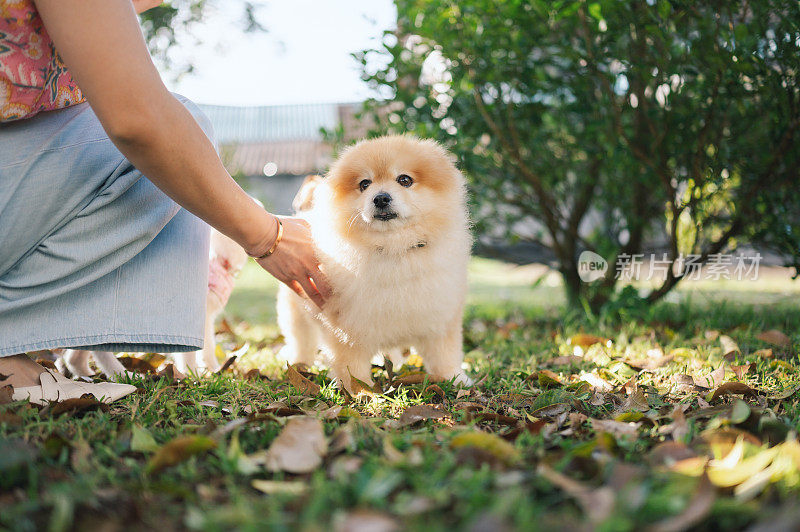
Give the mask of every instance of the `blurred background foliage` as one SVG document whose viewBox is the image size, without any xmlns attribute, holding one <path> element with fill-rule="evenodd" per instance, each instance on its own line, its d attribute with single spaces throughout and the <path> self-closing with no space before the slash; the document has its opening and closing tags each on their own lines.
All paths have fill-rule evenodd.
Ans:
<svg viewBox="0 0 800 532">
<path fill-rule="evenodd" d="M 176 44 L 180 42 L 182 47 L 187 48 L 187 41 L 193 38 L 192 28 L 202 20 L 206 20 L 214 16 L 214 10 L 223 9 L 228 12 L 239 11 L 239 30 L 245 32 L 265 32 L 266 28 L 259 23 L 256 15 L 259 7 L 256 3 L 246 0 L 169 0 L 140 14 L 139 19 L 151 55 L 162 72 L 167 72 L 176 77 L 192 72 L 194 67 L 189 59 L 176 57 L 173 53 Z"/>
<path fill-rule="evenodd" d="M 661 0 L 656 1 L 420 0 L 397 0 L 398 30 L 386 33 L 381 46 L 358 54 L 364 78 L 379 95 L 366 103 L 365 113 L 378 125 L 372 133 L 405 132 L 438 139 L 455 152 L 472 186 L 474 218 L 480 235 L 539 244 L 563 277 L 570 303 L 596 310 L 616 301 L 615 258 L 658 248 L 673 265 L 682 254 L 698 254 L 704 259 L 746 243 L 778 252 L 791 265 L 797 266 L 800 247 L 800 195 L 797 178 L 800 159 L 800 3 L 790 0 L 688 2 Z M 588 248 L 610 260 L 606 277 L 591 283 L 581 283 L 577 268 L 578 255 Z M 642 297 L 651 303 L 665 296 L 684 276 L 676 264 L 662 284 Z"/>
</svg>

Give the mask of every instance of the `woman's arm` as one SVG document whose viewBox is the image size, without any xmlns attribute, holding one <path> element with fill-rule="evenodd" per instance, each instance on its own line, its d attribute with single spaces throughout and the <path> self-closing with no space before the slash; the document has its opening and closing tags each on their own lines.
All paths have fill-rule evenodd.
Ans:
<svg viewBox="0 0 800 532">
<path fill-rule="evenodd" d="M 241 189 L 224 168 L 212 144 L 186 108 L 168 92 L 150 58 L 130 0 L 34 0 L 45 26 L 62 58 L 77 82 L 110 138 L 126 158 L 155 184 L 178 203 L 243 246 L 249 254 L 260 255 L 270 248 L 277 235 L 277 219 L 259 206 Z M 286 218 L 284 222 L 284 238 L 274 254 L 259 262 L 268 271 L 302 295 L 303 290 L 321 307 L 329 290 L 313 252 L 307 225 L 298 220 Z"/>
</svg>

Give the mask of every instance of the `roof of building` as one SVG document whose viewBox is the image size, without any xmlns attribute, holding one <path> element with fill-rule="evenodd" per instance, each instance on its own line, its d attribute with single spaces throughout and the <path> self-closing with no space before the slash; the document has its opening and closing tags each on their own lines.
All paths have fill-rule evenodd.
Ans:
<svg viewBox="0 0 800 532">
<path fill-rule="evenodd" d="M 266 164 L 273 163 L 277 166 L 277 174 L 303 175 L 323 172 L 331 161 L 333 148 L 323 141 L 322 129 L 333 131 L 341 123 L 348 139 L 363 137 L 366 133 L 367 127 L 355 117 L 360 105 L 356 103 L 323 103 L 294 105 L 245 107 L 209 105 L 198 105 L 209 118 L 213 125 L 217 141 L 221 146 L 222 158 L 231 174 L 261 175 Z"/>
</svg>

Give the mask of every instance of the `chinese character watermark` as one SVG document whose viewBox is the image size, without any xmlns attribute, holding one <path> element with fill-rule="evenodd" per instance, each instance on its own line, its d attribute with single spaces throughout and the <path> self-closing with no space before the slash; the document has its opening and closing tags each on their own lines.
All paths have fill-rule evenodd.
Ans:
<svg viewBox="0 0 800 532">
<path fill-rule="evenodd" d="M 671 268 L 674 274 L 689 280 L 710 280 L 714 281 L 727 280 L 741 281 L 758 279 L 759 267 L 762 257 L 759 252 L 752 255 L 714 253 L 704 257 L 699 254 L 680 254 L 673 262 L 667 253 L 655 254 L 623 254 L 617 256 L 613 271 L 615 279 L 625 281 L 647 281 L 666 278 Z M 578 272 L 581 279 L 585 282 L 591 282 L 605 277 L 609 267 L 608 261 L 594 252 L 584 250 L 579 257 Z"/>
</svg>

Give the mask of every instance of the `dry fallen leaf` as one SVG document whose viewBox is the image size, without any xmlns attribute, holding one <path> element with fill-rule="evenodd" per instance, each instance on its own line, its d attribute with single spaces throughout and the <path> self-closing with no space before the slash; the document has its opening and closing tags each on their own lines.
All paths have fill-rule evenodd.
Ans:
<svg viewBox="0 0 800 532">
<path fill-rule="evenodd" d="M 405 373 L 403 375 L 397 376 L 394 382 L 395 386 L 396 384 L 411 385 L 420 384 L 426 381 L 433 383 L 434 382 L 438 382 L 439 380 L 428 374 L 424 372 L 418 371 L 413 372 Z"/>
<path fill-rule="evenodd" d="M 287 369 L 287 377 L 292 385 L 303 393 L 313 395 L 317 395 L 320 393 L 321 387 L 299 373 L 295 366 L 289 365 Z"/>
<path fill-rule="evenodd" d="M 742 379 L 744 375 L 754 372 L 755 368 L 755 363 L 746 363 L 748 364 L 737 365 L 731 366 L 731 369 L 737 377 L 737 378 Z"/>
<path fill-rule="evenodd" d="M 431 405 L 416 405 L 406 408 L 399 419 L 400 426 L 405 426 L 413 424 L 426 419 L 440 419 L 447 416 L 447 412 L 441 409 Z"/>
<path fill-rule="evenodd" d="M 700 377 L 694 377 L 694 383 L 695 385 L 711 389 L 721 385 L 724 380 L 725 372 L 725 368 L 719 368 L 715 370 L 708 374 Z"/>
<path fill-rule="evenodd" d="M 752 396 L 757 395 L 757 391 L 744 383 L 736 382 L 728 382 L 719 386 L 713 393 L 710 399 L 712 402 L 722 396 L 734 394 L 739 395 Z"/>
<path fill-rule="evenodd" d="M 147 470 L 150 473 L 157 473 L 167 468 L 175 465 L 186 460 L 192 456 L 208 451 L 216 447 L 216 441 L 208 437 L 199 435 L 190 435 L 176 438 L 160 447 L 148 463 Z"/>
<path fill-rule="evenodd" d="M 559 376 L 555 373 L 547 369 L 543 369 L 532 375 L 528 377 L 528 380 L 535 377 L 540 388 L 546 388 L 562 386 L 562 383 Z"/>
<path fill-rule="evenodd" d="M 625 410 L 633 410 L 643 412 L 647 412 L 650 408 L 646 396 L 640 388 L 638 388 L 631 393 L 623 404 L 622 409 Z"/>
<path fill-rule="evenodd" d="M 754 352 L 753 354 L 759 357 L 764 358 L 773 358 L 774 354 L 772 349 L 770 348 L 766 348 L 764 349 L 760 349 Z"/>
<path fill-rule="evenodd" d="M 613 420 L 604 420 L 591 418 L 590 421 L 596 432 L 606 432 L 616 436 L 636 436 L 640 423 L 625 422 L 621 422 Z"/>
<path fill-rule="evenodd" d="M 317 468 L 322 462 L 322 458 L 327 452 L 328 445 L 325 436 L 322 424 L 318 419 L 309 417 L 297 417 L 289 419 L 287 424 L 278 436 L 272 443 L 265 456 L 265 466 L 272 471 L 284 471 L 292 473 L 308 473 Z"/>
<path fill-rule="evenodd" d="M 722 335 L 718 338 L 722 347 L 723 355 L 727 355 L 731 353 L 741 353 L 740 349 L 737 343 L 730 337 L 726 335 Z"/>
<path fill-rule="evenodd" d="M 652 449 L 649 455 L 649 460 L 652 464 L 656 465 L 669 467 L 678 462 L 684 460 L 691 458 L 696 457 L 697 453 L 684 444 L 678 441 L 666 441 L 658 444 Z"/>
<path fill-rule="evenodd" d="M 91 394 L 87 393 L 79 398 L 68 399 L 57 403 L 52 401 L 51 406 L 51 413 L 56 416 L 66 413 L 73 413 L 96 410 L 108 411 L 110 406 L 99 401 Z"/>
<path fill-rule="evenodd" d="M 614 390 L 614 385 L 599 376 L 592 373 L 586 373 L 581 376 L 582 380 L 588 383 L 595 389 L 602 392 L 609 392 Z"/>
<path fill-rule="evenodd" d="M 0 388 L 0 404 L 7 404 L 12 402 L 13 392 L 13 387 L 10 385 L 6 385 Z"/>
<path fill-rule="evenodd" d="M 568 343 L 570 345 L 580 346 L 581 348 L 585 349 L 595 344 L 599 343 L 607 346 L 610 340 L 606 338 L 588 334 L 584 334 L 580 333 L 573 336 L 569 338 Z"/>
<path fill-rule="evenodd" d="M 519 454 L 516 448 L 511 444 L 494 434 L 477 431 L 461 432 L 451 440 L 450 445 L 453 448 L 458 450 L 470 448 L 475 448 L 488 453 L 498 460 L 507 464 L 512 464 L 519 460 Z"/>
<path fill-rule="evenodd" d="M 779 330 L 771 329 L 760 334 L 756 337 L 757 339 L 770 344 L 785 348 L 791 347 L 792 343 L 791 338 Z"/>
<path fill-rule="evenodd" d="M 126 370 L 138 373 L 149 374 L 155 374 L 157 370 L 155 367 L 148 362 L 140 358 L 127 356 L 124 356 L 117 359 L 124 366 Z"/>
<path fill-rule="evenodd" d="M 308 486 L 303 481 L 278 481 L 258 479 L 254 479 L 251 483 L 252 487 L 266 494 L 276 494 L 301 495 L 308 490 Z"/>
</svg>

